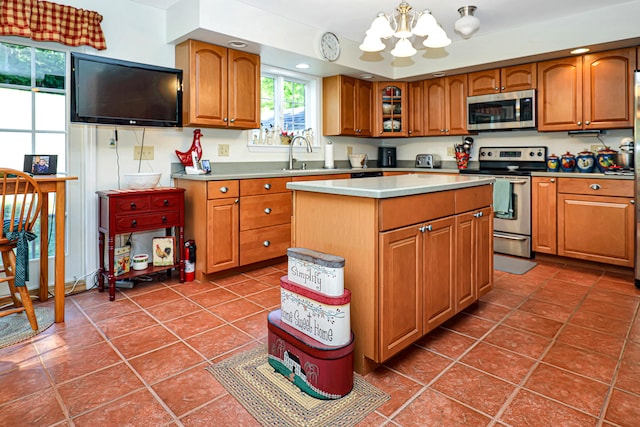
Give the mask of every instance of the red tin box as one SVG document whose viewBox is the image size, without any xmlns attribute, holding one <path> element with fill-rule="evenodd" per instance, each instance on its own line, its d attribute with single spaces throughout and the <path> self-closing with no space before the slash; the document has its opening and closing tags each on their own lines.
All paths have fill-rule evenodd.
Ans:
<svg viewBox="0 0 640 427">
<path fill-rule="evenodd" d="M 317 399 L 338 399 L 348 394 L 353 389 L 353 361 L 354 337 L 352 332 L 350 342 L 343 346 L 328 346 L 313 339 L 281 321 L 281 309 L 270 312 L 268 318 L 268 362 L 277 371 L 286 377 L 304 392 Z"/>
</svg>

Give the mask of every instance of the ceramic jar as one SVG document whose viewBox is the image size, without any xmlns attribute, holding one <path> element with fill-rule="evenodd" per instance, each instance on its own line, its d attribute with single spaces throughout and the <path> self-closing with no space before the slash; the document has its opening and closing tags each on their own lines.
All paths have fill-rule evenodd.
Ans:
<svg viewBox="0 0 640 427">
<path fill-rule="evenodd" d="M 549 156 L 548 156 L 546 161 L 547 165 L 547 170 L 550 172 L 557 172 L 559 171 L 560 163 L 559 158 L 557 155 L 553 154 Z"/>
<path fill-rule="evenodd" d="M 595 165 L 595 156 L 593 152 L 586 150 L 579 153 L 576 157 L 576 167 L 578 172 L 585 173 L 590 173 L 594 171 Z"/>
<path fill-rule="evenodd" d="M 563 172 L 573 172 L 576 166 L 576 159 L 574 155 L 568 152 L 564 154 L 563 154 L 561 158 L 560 165 Z"/>
<path fill-rule="evenodd" d="M 598 150 L 596 158 L 597 160 L 597 166 L 599 170 L 603 173 L 611 168 L 611 167 L 616 166 L 617 151 L 605 146 L 603 149 Z"/>
</svg>

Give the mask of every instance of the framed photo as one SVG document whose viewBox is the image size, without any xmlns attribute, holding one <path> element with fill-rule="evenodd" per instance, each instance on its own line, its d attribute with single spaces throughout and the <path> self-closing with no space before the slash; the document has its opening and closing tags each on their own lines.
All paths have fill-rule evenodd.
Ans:
<svg viewBox="0 0 640 427">
<path fill-rule="evenodd" d="M 155 266 L 170 266 L 175 264 L 175 237 L 156 237 L 152 239 L 153 265 Z"/>
<path fill-rule="evenodd" d="M 207 173 L 207 174 L 211 172 L 211 168 L 210 161 L 208 160 L 201 160 L 202 169 Z"/>
<path fill-rule="evenodd" d="M 25 155 L 24 160 L 23 171 L 35 175 L 55 175 L 57 172 L 57 155 L 47 155 L 33 154 L 31 155 Z"/>
</svg>

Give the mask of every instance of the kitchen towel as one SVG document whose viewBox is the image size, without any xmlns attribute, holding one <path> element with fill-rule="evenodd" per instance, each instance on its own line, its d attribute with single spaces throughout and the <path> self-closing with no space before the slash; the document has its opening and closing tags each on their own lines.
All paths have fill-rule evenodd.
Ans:
<svg viewBox="0 0 640 427">
<path fill-rule="evenodd" d="M 503 179 L 497 178 L 494 184 L 493 196 L 494 212 L 497 218 L 509 219 L 513 218 L 512 197 L 512 185 L 509 179 Z"/>
<path fill-rule="evenodd" d="M 328 169 L 333 169 L 334 167 L 334 149 L 333 144 L 329 143 L 325 144 L 325 163 L 324 167 Z"/>
</svg>

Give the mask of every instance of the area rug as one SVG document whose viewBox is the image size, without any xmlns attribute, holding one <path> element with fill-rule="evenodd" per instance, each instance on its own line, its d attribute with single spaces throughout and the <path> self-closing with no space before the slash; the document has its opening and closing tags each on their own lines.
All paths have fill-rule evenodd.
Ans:
<svg viewBox="0 0 640 427">
<path fill-rule="evenodd" d="M 206 368 L 263 426 L 294 427 L 354 426 L 368 415 L 389 399 L 388 395 L 367 382 L 362 376 L 354 373 L 354 388 L 347 396 L 336 400 L 324 400 L 316 399 L 304 393 L 268 364 L 267 346 L 265 345 L 234 356 L 219 363 Z"/>
<path fill-rule="evenodd" d="M 527 272 L 537 265 L 537 263 L 531 261 L 509 257 L 494 254 L 494 269 L 508 273 L 521 275 Z"/>
<path fill-rule="evenodd" d="M 54 322 L 54 310 L 47 307 L 34 307 L 39 330 L 34 331 L 31 327 L 25 312 L 14 314 L 0 318 L 0 348 L 6 347 L 30 338 L 40 333 L 50 327 Z"/>
</svg>

